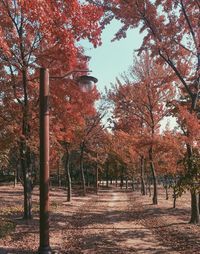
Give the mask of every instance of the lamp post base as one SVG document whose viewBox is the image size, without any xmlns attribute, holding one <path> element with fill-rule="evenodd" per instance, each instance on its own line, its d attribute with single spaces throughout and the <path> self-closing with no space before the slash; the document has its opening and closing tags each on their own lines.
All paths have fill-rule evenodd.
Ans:
<svg viewBox="0 0 200 254">
<path fill-rule="evenodd" d="M 41 246 L 43 247 L 39 247 L 38 252 L 37 254 L 53 254 L 53 253 L 52 249 L 48 246 L 43 246 L 45 247 Z"/>
</svg>

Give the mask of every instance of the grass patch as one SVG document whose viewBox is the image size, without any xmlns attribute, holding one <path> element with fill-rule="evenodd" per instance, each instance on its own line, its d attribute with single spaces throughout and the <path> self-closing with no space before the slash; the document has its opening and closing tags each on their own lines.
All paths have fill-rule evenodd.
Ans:
<svg viewBox="0 0 200 254">
<path fill-rule="evenodd" d="M 0 215 L 3 216 L 8 216 L 17 215 L 21 213 L 23 213 L 23 207 L 20 205 L 14 205 L 16 206 L 8 207 L 3 207 L 0 211 Z"/>
<path fill-rule="evenodd" d="M 8 235 L 14 231 L 16 226 L 17 225 L 13 222 L 0 219 L 0 238 L 2 238 Z"/>
<path fill-rule="evenodd" d="M 51 209 L 51 210 L 56 211 L 57 211 L 59 207 L 59 203 L 55 201 L 52 201 L 50 205 Z"/>
</svg>

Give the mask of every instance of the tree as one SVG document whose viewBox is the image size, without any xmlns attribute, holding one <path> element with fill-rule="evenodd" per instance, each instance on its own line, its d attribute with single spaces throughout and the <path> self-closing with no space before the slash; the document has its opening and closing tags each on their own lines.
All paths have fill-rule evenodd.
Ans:
<svg viewBox="0 0 200 254">
<path fill-rule="evenodd" d="M 83 116 L 85 117 L 85 122 L 82 128 L 78 128 L 76 132 L 77 141 L 79 145 L 80 149 L 80 166 L 81 178 L 83 190 L 83 194 L 85 197 L 86 193 L 85 181 L 84 166 L 83 162 L 84 158 L 84 153 L 88 150 L 92 150 L 96 151 L 99 144 L 99 139 L 103 134 L 103 126 L 101 123 L 101 121 L 104 115 L 101 115 L 101 113 L 94 110 L 94 114 L 89 116 L 87 115 Z"/>
<path fill-rule="evenodd" d="M 199 108 L 198 104 L 200 84 L 199 70 L 200 68 L 200 49 L 199 26 L 200 19 L 199 18 L 200 5 L 198 0 L 179 0 L 175 1 L 167 0 L 153 0 L 155 1 L 147 0 L 142 1 L 136 0 L 132 1 L 126 0 L 128 1 L 110 1 L 88 0 L 90 2 L 94 3 L 101 8 L 103 7 L 106 13 L 103 24 L 109 24 L 113 18 L 119 19 L 122 23 L 122 27 L 115 36 L 115 39 L 120 39 L 126 36 L 126 31 L 130 28 L 140 27 L 140 32 L 145 32 L 145 34 L 142 45 L 139 49 L 139 53 L 147 49 L 151 51 L 151 55 L 160 57 L 159 61 L 167 63 L 174 72 L 180 84 L 185 90 L 190 100 L 190 111 L 198 112 Z M 198 196 L 195 192 L 191 193 L 192 199 L 191 207 L 191 223 L 198 223 L 199 219 L 196 203 Z M 187 143 L 188 156 L 192 158 L 192 147 Z M 188 171 L 191 171 L 192 164 L 188 163 Z M 194 217 L 192 214 L 197 214 Z"/>
<path fill-rule="evenodd" d="M 81 39 L 88 39 L 96 46 L 99 42 L 100 29 L 98 23 L 100 17 L 102 12 L 93 5 L 89 4 L 81 4 L 76 0 L 70 2 L 66 1 L 34 1 L 0 0 L 0 6 L 1 10 L 0 17 L 0 69 L 3 74 L 2 78 L 2 82 L 7 84 L 7 88 L 10 93 L 10 101 L 16 105 L 17 109 L 16 113 L 19 123 L 18 133 L 16 135 L 19 145 L 21 164 L 23 174 L 24 196 L 24 218 L 28 219 L 31 218 L 31 194 L 30 181 L 31 174 L 28 165 L 28 160 L 33 145 L 32 143 L 35 138 L 34 133 L 38 133 L 38 130 L 34 128 L 37 117 L 37 113 L 38 83 L 37 79 L 39 66 L 47 67 L 51 69 L 51 75 L 61 75 L 72 70 L 86 66 L 87 59 L 83 57 L 83 49 L 77 46 L 76 42 Z M 59 89 L 54 86 L 54 90 Z"/>
<path fill-rule="evenodd" d="M 199 163 L 198 159 L 199 151 L 198 153 L 199 147 L 199 138 L 200 134 L 199 130 L 200 126 L 199 123 L 198 114 L 189 110 L 190 106 L 187 100 L 174 103 L 174 114 L 176 115 L 178 124 L 180 129 L 180 137 L 183 143 L 185 144 L 184 155 L 182 162 L 184 165 L 185 171 L 184 169 L 184 174 L 181 179 L 178 183 L 180 185 L 185 189 L 190 190 L 191 194 L 192 206 L 190 223 L 195 223 L 193 224 L 199 223 L 199 207 L 198 192 L 199 194 L 198 185 L 195 184 L 199 181 L 198 174 L 199 176 Z"/>
<path fill-rule="evenodd" d="M 138 146 L 142 146 L 146 147 L 148 154 L 149 165 L 152 173 L 154 184 L 153 204 L 157 204 L 157 179 L 154 159 L 155 153 L 155 147 L 159 141 L 159 134 L 161 121 L 165 118 L 169 111 L 166 105 L 173 97 L 174 91 L 171 81 L 172 76 L 171 75 L 168 68 L 164 66 L 156 64 L 154 60 L 149 57 L 148 52 L 139 60 L 137 60 L 132 68 L 131 73 L 132 80 L 125 76 L 125 85 L 120 84 L 110 96 L 116 105 L 114 113 L 115 117 L 117 120 L 117 125 L 121 124 L 125 126 L 125 131 L 131 134 L 135 133 L 136 139 L 138 139 Z M 141 155 L 141 160 L 143 159 L 144 155 Z M 141 161 L 141 165 L 142 167 L 143 161 Z"/>
</svg>

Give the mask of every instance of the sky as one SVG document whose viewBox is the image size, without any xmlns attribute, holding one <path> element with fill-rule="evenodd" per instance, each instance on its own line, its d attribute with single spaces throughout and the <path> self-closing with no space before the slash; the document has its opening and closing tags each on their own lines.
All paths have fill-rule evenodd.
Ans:
<svg viewBox="0 0 200 254">
<path fill-rule="evenodd" d="M 102 33 L 102 46 L 95 48 L 90 44 L 86 42 L 81 45 L 85 47 L 85 54 L 91 57 L 89 64 L 89 70 L 93 71 L 90 74 L 98 79 L 97 87 L 99 91 L 103 93 L 106 86 L 108 89 L 111 87 L 111 83 L 115 83 L 116 77 L 120 77 L 123 72 L 128 71 L 129 67 L 133 64 L 133 56 L 134 50 L 136 50 L 141 46 L 143 39 L 143 35 L 139 33 L 139 29 L 132 29 L 128 30 L 126 38 L 122 38 L 121 40 L 112 42 L 111 41 L 114 37 L 115 33 L 118 31 L 121 26 L 121 22 L 115 20 L 111 22 L 111 24 L 106 26 Z M 175 120 L 170 117 L 164 119 L 161 124 L 162 125 L 161 129 L 164 129 L 167 124 L 169 124 L 168 128 L 174 128 L 175 124 Z"/>
<path fill-rule="evenodd" d="M 125 71 L 128 71 L 128 68 L 132 65 L 133 59 L 133 51 L 139 48 L 142 42 L 143 36 L 140 34 L 138 29 L 132 29 L 127 32 L 127 37 L 122 39 L 118 41 L 111 42 L 115 34 L 121 26 L 121 22 L 115 20 L 111 22 L 111 24 L 106 26 L 102 33 L 102 46 L 95 48 L 90 44 L 85 42 L 83 45 L 85 48 L 85 54 L 92 57 L 89 63 L 89 69 L 93 72 L 90 74 L 98 79 L 97 88 L 103 93 L 105 85 L 108 89 L 111 83 L 115 83 L 115 78 L 121 76 L 119 75 Z"/>
</svg>

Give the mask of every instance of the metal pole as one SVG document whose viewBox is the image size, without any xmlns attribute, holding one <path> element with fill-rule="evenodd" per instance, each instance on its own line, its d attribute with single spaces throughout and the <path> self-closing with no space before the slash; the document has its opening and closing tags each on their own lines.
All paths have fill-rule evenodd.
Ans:
<svg viewBox="0 0 200 254">
<path fill-rule="evenodd" d="M 40 70 L 40 245 L 38 250 L 38 254 L 52 254 L 52 251 L 49 245 L 49 107 L 48 103 L 49 99 L 49 73 L 48 69 L 42 68 Z"/>
</svg>

